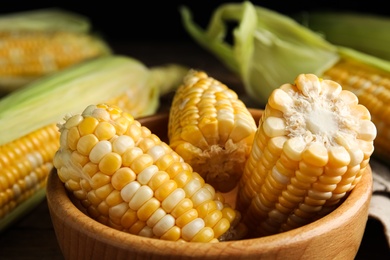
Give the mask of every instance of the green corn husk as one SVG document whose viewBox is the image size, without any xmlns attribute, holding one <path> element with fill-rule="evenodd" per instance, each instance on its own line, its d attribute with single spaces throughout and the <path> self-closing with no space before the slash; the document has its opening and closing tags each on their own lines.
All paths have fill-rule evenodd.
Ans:
<svg viewBox="0 0 390 260">
<path fill-rule="evenodd" d="M 389 32 L 390 24 L 390 18 L 385 16 L 359 12 L 321 11 L 312 11 L 308 12 L 304 12 L 291 16 L 297 21 L 308 28 L 322 35 L 328 41 L 334 44 L 351 48 L 383 59 L 390 60 L 390 36 Z"/>
<path fill-rule="evenodd" d="M 249 97 L 258 102 L 259 106 L 264 108 L 269 96 L 274 89 L 285 83 L 293 82 L 297 74 L 312 73 L 320 76 L 343 57 L 347 57 L 381 69 L 390 73 L 390 63 L 385 60 L 345 47 L 334 45 L 324 39 L 322 35 L 318 34 L 289 17 L 259 6 L 254 5 L 248 1 L 240 3 L 229 3 L 223 4 L 215 10 L 206 29 L 202 28 L 193 22 L 189 8 L 181 7 L 182 22 L 184 27 L 191 37 L 200 45 L 220 59 L 223 64 L 240 77 Z M 225 40 L 229 32 L 227 27 L 233 23 L 238 24 L 232 30 L 233 41 L 231 44 Z"/>
<path fill-rule="evenodd" d="M 175 91 L 178 86 L 182 83 L 184 77 L 188 72 L 189 68 L 185 66 L 178 64 L 169 63 L 161 66 L 151 67 L 150 70 L 151 76 L 151 80 L 150 84 L 157 85 L 161 97 Z"/>
<path fill-rule="evenodd" d="M 249 2 L 224 4 L 215 10 L 206 30 L 202 29 L 193 22 L 190 11 L 186 7 L 181 8 L 183 24 L 188 33 L 202 46 L 214 54 L 229 68 L 240 76 L 249 96 L 265 105 L 268 98 L 273 89 L 285 82 L 292 82 L 296 76 L 303 71 L 317 74 L 333 65 L 339 58 L 337 48 L 327 42 L 323 38 L 289 18 L 267 9 L 254 5 Z M 227 24 L 234 22 L 238 25 L 232 30 L 233 46 L 224 40 L 227 35 Z"/>
<path fill-rule="evenodd" d="M 130 111 L 136 117 L 150 115 L 156 112 L 159 105 L 160 87 L 167 91 L 176 87 L 187 70 L 179 65 L 170 65 L 148 68 L 139 61 L 129 57 L 116 55 L 111 55 L 86 61 L 35 81 L 27 86 L 11 93 L 0 100 L 0 145 L 16 139 L 51 123 L 60 122 L 65 114 L 81 112 L 87 105 L 106 101 L 127 92 L 134 100 L 137 113 Z M 161 74 L 166 76 L 161 78 Z"/>
<path fill-rule="evenodd" d="M 229 68 L 240 77 L 249 97 L 254 100 L 259 108 L 264 108 L 273 90 L 286 83 L 293 83 L 296 76 L 300 74 L 315 74 L 319 77 L 327 78 L 326 73 L 339 62 L 344 61 L 362 65 L 370 71 L 376 72 L 366 79 L 359 79 L 359 74 L 348 78 L 351 85 L 358 81 L 360 87 L 342 86 L 355 93 L 371 113 L 372 120 L 378 129 L 377 140 L 384 140 L 380 142 L 376 142 L 374 156 L 387 164 L 390 154 L 390 149 L 385 144 L 389 139 L 387 123 L 383 116 L 383 112 L 378 112 L 386 105 L 389 89 L 385 82 L 389 82 L 390 76 L 390 61 L 349 48 L 331 44 L 320 35 L 291 18 L 259 6 L 255 6 L 249 2 L 224 4 L 215 10 L 206 31 L 196 25 L 191 19 L 191 15 L 188 9 L 182 7 L 181 12 L 184 26 L 194 40 L 217 57 Z M 372 82 L 379 87 L 372 91 L 373 99 L 363 98 L 361 93 L 370 86 L 362 82 Z M 237 24 L 232 31 L 232 45 L 225 40 L 228 30 L 228 24 L 232 26 L 232 21 Z"/>
<path fill-rule="evenodd" d="M 80 111 L 87 104 L 105 101 L 111 98 L 118 96 L 131 86 L 135 86 L 144 85 L 147 78 L 147 69 L 140 63 L 134 60 L 122 57 L 109 56 L 78 64 L 62 71 L 40 79 L 25 87 L 11 93 L 0 100 L 0 124 L 2 125 L 0 139 L 0 145 L 4 144 L 17 139 L 33 131 L 52 123 L 61 121 L 63 117 L 66 113 L 75 113 Z"/>
<path fill-rule="evenodd" d="M 2 14 L 0 17 L 0 31 L 20 31 L 24 30 L 35 31 L 44 31 L 57 30 L 74 32 L 81 33 L 89 33 L 91 29 L 91 23 L 89 18 L 79 14 L 57 8 L 49 8 L 45 9 L 40 9 L 20 12 L 7 14 Z"/>
</svg>

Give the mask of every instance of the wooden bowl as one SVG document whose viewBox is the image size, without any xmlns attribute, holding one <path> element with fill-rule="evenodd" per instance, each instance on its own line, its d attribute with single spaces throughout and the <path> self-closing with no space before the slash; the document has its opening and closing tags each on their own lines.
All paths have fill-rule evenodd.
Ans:
<svg viewBox="0 0 390 260">
<path fill-rule="evenodd" d="M 54 170 L 50 173 L 47 186 L 47 199 L 50 212 L 59 245 L 66 259 L 105 259 L 109 260 L 120 259 L 258 259 L 332 259 L 353 259 L 357 253 L 362 239 L 368 217 L 368 209 L 372 191 L 372 171 L 368 168 L 361 180 L 343 203 L 331 213 L 314 222 L 294 230 L 266 237 L 208 244 L 204 243 L 178 243 L 174 242 L 142 237 L 121 232 L 97 222 L 86 215 L 76 205 L 65 189 Z M 166 140 L 168 114 L 160 114 L 140 119 L 141 123 Z M 261 115 L 262 110 L 250 110 L 257 122 Z"/>
</svg>

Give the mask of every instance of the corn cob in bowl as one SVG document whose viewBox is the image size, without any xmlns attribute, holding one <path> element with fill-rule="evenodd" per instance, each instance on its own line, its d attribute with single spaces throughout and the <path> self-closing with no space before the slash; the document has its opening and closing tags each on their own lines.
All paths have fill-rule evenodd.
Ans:
<svg viewBox="0 0 390 260">
<path fill-rule="evenodd" d="M 47 196 L 51 217 L 60 247 L 66 259 L 85 259 L 85 257 L 111 260 L 116 259 L 253 259 L 269 258 L 274 259 L 353 259 L 356 253 L 363 235 L 365 224 L 367 220 L 368 208 L 372 190 L 371 168 L 367 167 L 359 182 L 342 204 L 329 214 L 307 225 L 275 235 L 257 238 L 233 240 L 216 243 L 182 243 L 130 234 L 105 225 L 93 220 L 78 199 L 67 190 L 64 184 L 59 178 L 57 172 L 53 171 L 49 176 L 47 188 Z M 163 113 L 140 118 L 136 120 L 164 141 L 168 141 L 168 131 L 169 113 Z M 263 114 L 263 110 L 249 109 L 252 115 L 257 123 Z M 223 194 L 227 202 L 235 202 L 234 192 L 227 194 Z"/>
<path fill-rule="evenodd" d="M 240 219 L 240 215 L 229 206 L 225 206 L 221 194 L 216 193 L 213 187 L 205 182 L 187 163 L 165 143 L 148 129 L 144 127 L 129 114 L 123 112 L 118 107 L 103 104 L 88 106 L 82 113 L 66 118 L 64 123 L 58 127 L 61 134 L 60 147 L 54 158 L 54 165 L 57 170 L 60 180 L 65 183 L 65 187 L 76 197 L 87 210 L 88 215 L 100 222 L 116 229 L 136 235 L 173 241 L 194 242 L 215 242 L 235 237 L 238 232 L 234 230 Z"/>
<path fill-rule="evenodd" d="M 67 67 L 85 60 L 112 54 L 110 46 L 106 43 L 104 39 L 93 32 L 88 18 L 78 14 L 63 10 L 62 9 L 41 9 L 9 14 L 3 14 L 0 18 L 0 37 L 1 41 L 0 56 L 0 92 L 6 94 L 31 82 L 45 75 L 59 71 Z"/>
<path fill-rule="evenodd" d="M 183 67 L 174 65 L 149 68 L 145 67 L 142 63 L 130 57 L 112 55 L 86 61 L 35 81 L 24 88 L 13 92 L 0 100 L 0 122 L 1 126 L 0 143 L 0 232 L 23 216 L 43 199 L 45 195 L 45 188 L 48 174 L 53 166 L 52 162 L 54 155 L 60 144 L 56 123 L 60 121 L 66 113 L 76 113 L 82 111 L 87 104 L 98 102 L 105 102 L 116 105 L 138 117 L 153 114 L 158 108 L 159 104 L 160 86 L 173 88 L 178 84 L 177 79 L 181 79 L 186 71 Z M 163 72 L 167 77 L 160 77 Z"/>
<path fill-rule="evenodd" d="M 171 105 L 168 129 L 169 145 L 206 180 L 205 181 L 221 192 L 227 192 L 234 189 L 242 175 L 245 163 L 249 155 L 256 129 L 256 123 L 246 106 L 238 97 L 236 93 L 221 82 L 209 76 L 203 71 L 190 70 L 185 77 L 182 84 L 176 91 Z"/>
<path fill-rule="evenodd" d="M 366 172 L 370 158 L 374 150 L 373 142 L 377 133 L 367 108 L 360 104 L 355 94 L 342 88 L 339 84 L 333 81 L 320 79 L 313 74 L 299 74 L 294 84 L 285 84 L 272 92 L 259 124 L 254 143 L 239 186 L 237 204 L 244 216 L 244 220 L 252 232 L 252 236 L 265 236 L 287 231 L 303 226 L 324 216 L 340 205 Z"/>
</svg>

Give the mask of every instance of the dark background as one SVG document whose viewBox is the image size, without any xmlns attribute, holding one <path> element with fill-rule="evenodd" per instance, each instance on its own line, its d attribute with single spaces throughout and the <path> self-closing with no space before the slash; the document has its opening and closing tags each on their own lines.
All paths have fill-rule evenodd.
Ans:
<svg viewBox="0 0 390 260">
<path fill-rule="evenodd" d="M 94 29 L 110 40 L 141 41 L 147 40 L 160 41 L 190 41 L 189 37 L 182 27 L 180 15 L 178 10 L 180 5 L 186 5 L 191 9 L 195 21 L 199 24 L 205 26 L 210 18 L 212 13 L 220 4 L 228 2 L 243 2 L 241 1 L 199 1 L 195 0 L 185 1 L 149 1 L 145 0 L 131 1 L 37 1 L 17 1 L 1 1 L 0 8 L 0 14 L 41 8 L 54 7 L 58 7 L 84 15 L 90 18 Z M 390 16 L 390 12 L 386 6 L 386 1 L 329 1 L 289 1 L 265 0 L 263 1 L 252 1 L 254 4 L 269 8 L 284 14 L 293 14 L 304 11 L 317 10 L 353 11 L 371 13 L 386 16 Z"/>
<path fill-rule="evenodd" d="M 146 46 L 142 53 L 135 53 L 127 47 L 129 42 L 140 42 L 142 46 L 147 42 L 162 42 L 166 43 L 175 42 L 176 46 L 181 45 L 180 41 L 193 42 L 182 26 L 181 19 L 178 9 L 182 5 L 188 6 L 192 12 L 194 20 L 200 25 L 206 26 L 214 10 L 223 3 L 232 2 L 243 2 L 241 1 L 220 1 L 216 0 L 202 1 L 193 0 L 181 1 L 149 1 L 145 0 L 121 1 L 44 1 L 21 1 L 0 1 L 0 15 L 22 11 L 44 8 L 56 7 L 81 14 L 89 18 L 94 30 L 107 39 L 109 43 L 125 43 L 123 44 L 114 44 L 119 53 L 125 53 L 137 58 L 142 58 L 142 62 L 148 65 L 155 65 L 162 61 L 170 60 L 169 53 L 160 53 L 168 48 L 155 49 L 155 44 L 151 47 Z M 265 0 L 251 2 L 256 5 L 262 6 L 287 15 L 292 15 L 302 12 L 316 10 L 351 11 L 368 13 L 390 17 L 390 10 L 387 6 L 387 1 L 372 0 L 368 1 L 334 1 Z M 369 219 L 365 235 L 363 239 L 362 257 L 356 259 L 381 259 L 374 257 L 380 254 L 387 255 L 383 228 L 377 220 Z M 187 58 L 183 57 L 179 61 L 176 55 L 174 61 L 189 65 L 193 65 L 190 60 L 192 56 L 190 54 Z M 207 61 L 196 63 L 202 68 L 207 68 Z M 237 81 L 224 78 L 229 83 Z M 154 58 L 148 60 L 146 53 Z M 19 237 L 15 236 L 14 239 L 18 241 Z M 26 243 L 31 244 L 27 237 Z M 220 67 L 212 70 L 219 71 Z M 42 209 L 47 213 L 47 208 Z M 140 48 L 134 51 L 139 52 Z"/>
</svg>

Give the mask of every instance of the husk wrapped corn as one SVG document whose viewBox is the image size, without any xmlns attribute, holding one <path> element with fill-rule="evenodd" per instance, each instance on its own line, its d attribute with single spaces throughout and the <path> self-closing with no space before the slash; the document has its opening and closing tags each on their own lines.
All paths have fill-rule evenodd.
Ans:
<svg viewBox="0 0 390 260">
<path fill-rule="evenodd" d="M 85 60 L 112 54 L 110 46 L 106 43 L 104 39 L 92 32 L 91 24 L 88 18 L 78 14 L 59 9 L 39 9 L 35 10 L 9 14 L 0 16 L 0 38 L 1 42 L 0 51 L 0 92 L 7 93 L 23 86 L 45 75 L 59 71 L 67 67 Z"/>
</svg>

